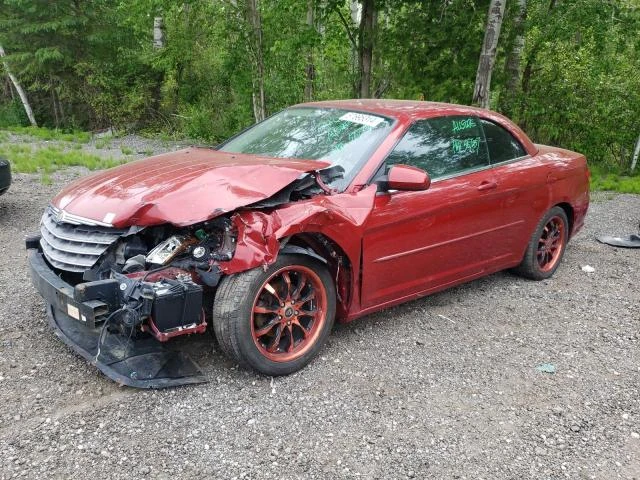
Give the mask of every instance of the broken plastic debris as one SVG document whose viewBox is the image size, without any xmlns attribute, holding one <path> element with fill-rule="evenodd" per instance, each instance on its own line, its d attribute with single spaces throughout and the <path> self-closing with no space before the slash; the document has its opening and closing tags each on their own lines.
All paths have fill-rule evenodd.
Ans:
<svg viewBox="0 0 640 480">
<path fill-rule="evenodd" d="M 556 367 L 554 364 L 548 363 L 543 363 L 545 364 L 541 364 L 536 367 L 538 371 L 545 373 L 554 374 L 556 373 Z"/>
<path fill-rule="evenodd" d="M 582 271 L 586 272 L 587 273 L 591 273 L 595 272 L 595 268 L 589 265 L 585 265 L 581 267 Z"/>
<path fill-rule="evenodd" d="M 640 248 L 640 235 L 631 234 L 626 236 L 606 236 L 596 237 L 599 242 L 613 246 L 627 248 Z"/>
</svg>

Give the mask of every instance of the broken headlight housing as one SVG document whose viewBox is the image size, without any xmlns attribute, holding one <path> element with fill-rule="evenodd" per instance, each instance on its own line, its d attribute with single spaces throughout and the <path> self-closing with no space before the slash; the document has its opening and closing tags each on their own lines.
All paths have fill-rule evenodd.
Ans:
<svg viewBox="0 0 640 480">
<path fill-rule="evenodd" d="M 164 265 L 168 263 L 185 250 L 190 244 L 194 243 L 193 239 L 189 237 L 181 235 L 173 235 L 159 244 L 150 251 L 146 257 L 147 263 L 158 265 Z"/>
</svg>

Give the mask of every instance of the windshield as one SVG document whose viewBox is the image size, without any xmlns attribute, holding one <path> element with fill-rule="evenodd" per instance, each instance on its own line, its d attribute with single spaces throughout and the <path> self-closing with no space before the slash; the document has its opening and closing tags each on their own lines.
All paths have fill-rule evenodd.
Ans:
<svg viewBox="0 0 640 480">
<path fill-rule="evenodd" d="M 221 146 L 220 150 L 232 153 L 258 154 L 272 157 L 293 158 L 328 161 L 333 166 L 341 166 L 344 170 L 344 177 L 332 180 L 331 185 L 339 190 L 346 188 L 360 168 L 387 135 L 392 124 L 391 120 L 382 116 L 339 109 L 304 107 L 286 109 L 233 138 Z"/>
</svg>

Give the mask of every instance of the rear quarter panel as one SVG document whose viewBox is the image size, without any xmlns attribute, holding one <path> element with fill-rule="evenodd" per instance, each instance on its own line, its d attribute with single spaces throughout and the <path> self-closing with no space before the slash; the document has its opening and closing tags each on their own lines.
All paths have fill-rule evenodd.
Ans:
<svg viewBox="0 0 640 480">
<path fill-rule="evenodd" d="M 590 175 L 585 155 L 559 148 L 541 145 L 537 145 L 539 152 L 537 156 L 541 162 L 548 166 L 548 172 L 547 181 L 550 207 L 562 203 L 570 204 L 573 211 L 572 225 L 570 236 L 574 235 L 583 227 L 589 204 L 589 181 Z"/>
</svg>

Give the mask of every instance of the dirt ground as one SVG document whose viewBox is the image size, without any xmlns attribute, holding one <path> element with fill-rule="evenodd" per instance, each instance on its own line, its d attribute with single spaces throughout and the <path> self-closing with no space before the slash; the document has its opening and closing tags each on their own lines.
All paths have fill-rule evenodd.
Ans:
<svg viewBox="0 0 640 480">
<path fill-rule="evenodd" d="M 51 197 L 78 172 L 68 171 L 55 175 L 53 186 L 42 186 L 37 175 L 17 175 L 12 189 L 0 199 L 0 472 L 0 479 L 18 478 L 101 479 L 309 478 L 576 479 L 640 478 L 640 250 L 615 249 L 595 242 L 597 233 L 637 233 L 640 216 L 640 196 L 599 194 L 593 201 L 585 229 L 571 242 L 557 274 L 549 281 L 530 282 L 504 272 L 337 327 L 320 357 L 297 375 L 273 379 L 238 369 L 214 350 L 207 334 L 189 342 L 210 380 L 209 384 L 157 391 L 140 391 L 116 385 L 63 345 L 47 327 L 43 303 L 28 280 L 23 236 L 36 230 L 42 212 Z M 556 373 L 544 373 L 537 368 L 552 363 Z M 585 264 L 596 269 L 592 274 L 581 270 Z"/>
</svg>

